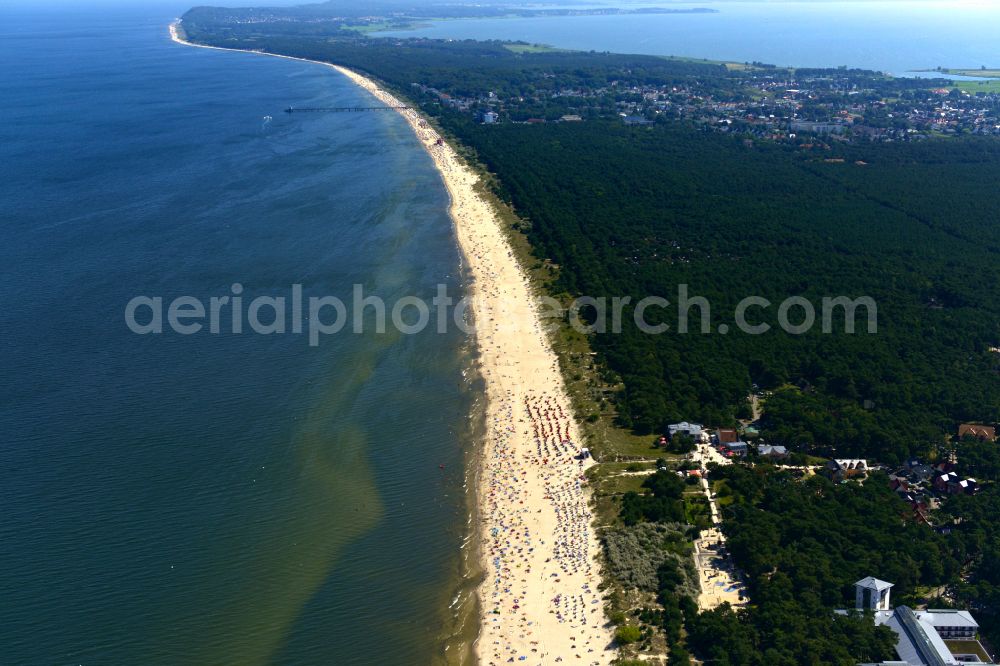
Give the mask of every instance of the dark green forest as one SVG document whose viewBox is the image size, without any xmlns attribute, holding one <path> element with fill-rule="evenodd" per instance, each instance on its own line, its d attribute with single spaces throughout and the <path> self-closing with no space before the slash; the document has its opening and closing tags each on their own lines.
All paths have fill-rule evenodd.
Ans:
<svg viewBox="0 0 1000 666">
<path fill-rule="evenodd" d="M 960 495 L 950 499 L 944 508 L 944 512 L 954 523 L 952 536 L 956 542 L 960 553 L 977 565 L 971 569 L 970 575 L 963 578 L 958 588 L 960 598 L 972 608 L 981 626 L 981 631 L 995 646 L 1000 640 L 1000 521 L 996 520 L 1000 512 L 1000 489 L 995 482 L 975 496 Z M 996 445 L 991 443 L 993 447 L 992 456 L 996 460 Z"/>
<path fill-rule="evenodd" d="M 731 75 L 722 65 L 640 56 L 570 52 L 515 54 L 497 42 L 324 38 L 300 34 L 312 24 L 270 24 L 265 35 L 259 26 L 200 24 L 197 11 L 184 18 L 189 35 L 208 43 L 259 49 L 340 63 L 370 73 L 417 100 L 497 177 L 498 192 L 525 221 L 524 228 L 538 258 L 556 266 L 548 289 L 566 297 L 663 297 L 676 305 L 679 284 L 711 303 L 710 333 L 703 335 L 697 319 L 688 335 L 676 332 L 677 310 L 648 309 L 646 321 L 672 325 L 671 332 L 653 336 L 638 330 L 627 307 L 622 333 L 595 334 L 592 341 L 611 382 L 624 383 L 616 405 L 619 424 L 641 433 L 660 432 L 667 423 L 684 419 L 726 426 L 745 413 L 750 389 L 786 389 L 768 403 L 763 432 L 770 442 L 808 453 L 871 457 L 891 463 L 934 448 L 960 422 L 1000 419 L 1000 355 L 988 352 L 1000 339 L 1000 204 L 994 187 L 1000 176 L 1000 143 L 989 139 L 935 140 L 919 144 L 835 145 L 809 150 L 703 131 L 681 122 L 634 128 L 604 117 L 583 123 L 487 126 L 414 92 L 414 82 L 458 95 L 494 91 L 503 96 L 543 86 L 718 80 L 722 89 Z M 788 334 L 776 326 L 777 305 L 789 297 L 806 297 L 821 317 L 823 297 L 873 298 L 877 305 L 877 333 L 869 334 L 862 309 L 855 334 L 845 334 L 842 309 L 832 313 L 833 333 Z M 747 319 L 774 327 L 764 335 L 741 334 L 732 324 L 737 303 L 746 296 L 766 297 L 774 306 L 751 309 Z M 793 307 L 790 319 L 797 323 L 803 314 Z M 728 336 L 717 333 L 720 324 L 731 327 Z M 568 111 L 554 102 L 553 114 Z"/>
<path fill-rule="evenodd" d="M 637 128 L 594 122 L 582 127 L 568 125 L 491 127 L 464 124 L 455 130 L 500 178 L 502 193 L 529 223 L 528 233 L 539 256 L 560 266 L 551 289 L 573 295 L 663 297 L 677 302 L 677 285 L 688 285 L 690 295 L 705 296 L 712 306 L 711 333 L 647 335 L 638 330 L 627 315 L 622 334 L 594 335 L 593 345 L 626 386 L 620 421 L 640 432 L 653 432 L 678 419 L 731 424 L 754 383 L 768 390 L 794 385 L 768 402 L 764 433 L 770 441 L 808 452 L 871 456 L 892 463 L 929 448 L 963 420 L 996 420 L 1000 397 L 996 355 L 987 350 L 996 343 L 1000 281 L 1000 205 L 993 191 L 1000 171 L 1000 145 L 987 141 L 959 140 L 926 145 L 875 145 L 838 148 L 845 162 L 830 163 L 808 151 L 741 141 L 680 126 Z M 862 318 L 852 336 L 835 317 L 833 333 L 789 334 L 778 330 L 774 308 L 753 311 L 774 328 L 764 335 L 716 334 L 718 323 L 730 323 L 738 300 L 759 295 L 776 304 L 790 296 L 804 296 L 817 306 L 824 296 L 871 297 L 878 305 L 878 333 L 868 334 Z"/>
<path fill-rule="evenodd" d="M 870 483 L 839 485 L 817 475 L 798 482 L 790 472 L 778 471 L 763 464 L 753 468 L 734 465 L 713 469 L 712 479 L 725 481 L 726 491 L 735 501 L 723 512 L 729 548 L 740 568 L 747 574 L 751 598 L 768 599 L 780 573 L 795 590 L 798 601 L 815 609 L 853 604 L 853 582 L 870 575 L 894 583 L 893 596 L 898 604 L 914 597 L 917 587 L 936 587 L 955 580 L 964 562 L 961 548 L 953 549 L 953 542 L 911 519 L 912 509 L 876 477 Z"/>
</svg>

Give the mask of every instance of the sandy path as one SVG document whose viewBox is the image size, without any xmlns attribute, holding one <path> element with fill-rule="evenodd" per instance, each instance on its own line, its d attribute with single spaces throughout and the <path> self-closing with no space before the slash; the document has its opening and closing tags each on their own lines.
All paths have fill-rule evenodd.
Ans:
<svg viewBox="0 0 1000 666">
<path fill-rule="evenodd" d="M 693 461 L 698 463 L 702 474 L 700 484 L 710 506 L 712 528 L 702 531 L 700 537 L 694 543 L 694 559 L 699 576 L 700 592 L 698 603 L 699 609 L 703 611 L 711 610 L 725 603 L 738 607 L 745 605 L 745 587 L 730 557 L 721 557 L 717 551 L 725 547 L 725 536 L 720 530 L 721 518 L 716 500 L 713 496 L 708 479 L 707 464 L 731 465 L 732 461 L 724 456 L 713 446 L 701 443 L 692 456 Z"/>
<path fill-rule="evenodd" d="M 616 656 L 604 617 L 598 585 L 601 579 L 597 560 L 599 547 L 589 506 L 590 495 L 582 474 L 592 461 L 576 461 L 580 439 L 555 356 L 542 329 L 527 279 L 519 267 L 492 206 L 474 191 L 479 178 L 414 110 L 400 110 L 434 161 L 451 197 L 451 217 L 472 278 L 471 292 L 481 372 L 486 382 L 488 431 L 478 489 L 485 578 L 479 589 L 482 617 L 476 653 L 481 664 L 519 663 L 544 666 L 556 663 L 607 664 Z M 348 69 L 318 62 L 334 68 L 387 105 L 402 106 L 398 100 L 370 80 Z M 176 29 L 171 25 L 171 38 L 183 44 Z"/>
</svg>

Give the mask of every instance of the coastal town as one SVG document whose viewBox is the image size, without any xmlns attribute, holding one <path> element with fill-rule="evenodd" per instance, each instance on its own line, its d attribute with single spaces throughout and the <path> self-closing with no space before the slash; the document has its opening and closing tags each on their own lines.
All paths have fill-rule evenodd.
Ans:
<svg viewBox="0 0 1000 666">
<path fill-rule="evenodd" d="M 711 130 L 782 142 L 807 144 L 819 137 L 824 141 L 910 141 L 961 134 L 1000 136 L 1000 92 L 968 92 L 953 82 L 918 79 L 892 79 L 866 72 L 828 70 L 799 72 L 751 65 L 746 70 L 715 78 L 677 84 L 630 84 L 625 78 L 591 86 L 534 86 L 531 93 L 505 96 L 489 90 L 477 96 L 461 96 L 415 82 L 412 87 L 422 98 L 435 98 L 444 107 L 469 113 L 483 124 L 512 123 L 534 124 L 551 122 L 574 123 L 596 118 L 617 116 L 624 124 L 639 126 L 671 121 L 686 121 Z M 543 73 L 543 80 L 557 78 Z"/>
</svg>

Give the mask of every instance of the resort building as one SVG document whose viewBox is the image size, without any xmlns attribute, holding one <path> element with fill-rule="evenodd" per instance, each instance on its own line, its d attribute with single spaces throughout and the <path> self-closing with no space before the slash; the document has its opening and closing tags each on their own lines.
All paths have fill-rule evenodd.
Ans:
<svg viewBox="0 0 1000 666">
<path fill-rule="evenodd" d="M 962 664 L 993 664 L 992 660 L 977 639 L 978 624 L 968 611 L 947 609 L 914 610 L 906 606 L 892 607 L 890 601 L 890 592 L 892 584 L 872 577 L 868 577 L 855 583 L 856 597 L 855 612 L 873 611 L 876 625 L 885 625 L 897 635 L 896 651 L 899 661 L 883 662 L 879 665 L 865 664 L 860 666 L 958 666 Z M 849 611 L 836 611 L 846 615 Z"/>
<path fill-rule="evenodd" d="M 841 123 L 825 122 L 816 122 L 800 120 L 792 120 L 790 124 L 790 128 L 792 132 L 807 132 L 821 134 L 839 134 L 843 133 L 847 130 L 847 126 Z"/>
</svg>

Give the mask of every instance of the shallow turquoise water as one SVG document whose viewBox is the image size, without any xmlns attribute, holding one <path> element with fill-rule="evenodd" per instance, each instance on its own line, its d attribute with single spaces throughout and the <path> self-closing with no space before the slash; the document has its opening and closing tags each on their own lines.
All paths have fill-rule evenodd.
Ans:
<svg viewBox="0 0 1000 666">
<path fill-rule="evenodd" d="M 397 114 L 283 114 L 284 107 L 366 104 L 366 94 L 325 67 L 270 58 L 193 49 L 169 42 L 165 26 L 178 11 L 121 9 L 44 15 L 24 9 L 5 14 L 0 30 L 0 86 L 4 100 L 0 130 L 0 332 L 0 662 L 14 664 L 425 663 L 441 651 L 442 611 L 454 591 L 465 515 L 461 468 L 474 392 L 464 378 L 468 341 L 459 333 L 409 336 L 341 333 L 311 348 L 303 335 L 135 335 L 126 328 L 122 312 L 132 296 L 226 296 L 234 282 L 245 285 L 244 297 L 285 294 L 297 282 L 310 294 L 348 296 L 354 283 L 387 298 L 432 294 L 439 281 L 460 292 L 459 257 L 446 211 L 447 196 L 428 157 Z"/>
</svg>

